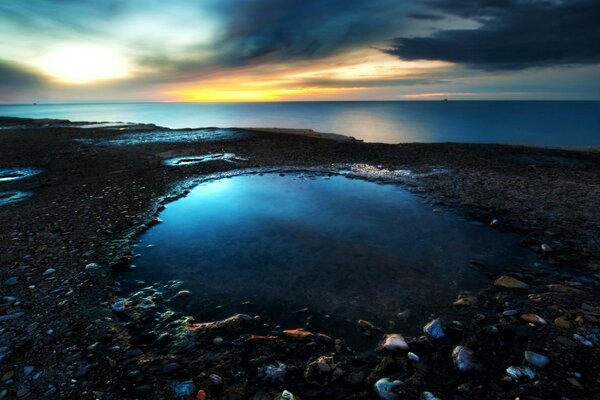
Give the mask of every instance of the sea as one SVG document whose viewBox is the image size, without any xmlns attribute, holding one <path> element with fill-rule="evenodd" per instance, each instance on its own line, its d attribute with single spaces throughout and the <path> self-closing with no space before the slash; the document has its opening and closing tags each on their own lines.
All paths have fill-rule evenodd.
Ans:
<svg viewBox="0 0 600 400">
<path fill-rule="evenodd" d="M 319 132 L 347 135 L 368 142 L 395 143 L 429 142 L 493 143 L 568 148 L 600 148 L 600 101 L 332 101 L 326 102 L 199 103 L 112 103 L 0 105 L 0 116 L 68 119 L 74 121 L 150 123 L 169 128 L 234 127 L 268 127 L 312 129 Z"/>
</svg>

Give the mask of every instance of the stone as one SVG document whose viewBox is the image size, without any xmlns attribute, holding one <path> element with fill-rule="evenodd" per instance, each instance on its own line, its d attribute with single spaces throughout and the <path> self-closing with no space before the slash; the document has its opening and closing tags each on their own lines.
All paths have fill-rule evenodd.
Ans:
<svg viewBox="0 0 600 400">
<path fill-rule="evenodd" d="M 393 381 L 387 378 L 382 378 L 377 381 L 374 385 L 374 390 L 381 400 L 396 400 L 400 397 L 393 391 L 397 388 L 405 384 L 402 381 L 398 380 Z"/>
<path fill-rule="evenodd" d="M 554 321 L 554 325 L 555 325 L 561 328 L 567 329 L 571 329 L 573 328 L 573 324 L 565 318 L 563 317 L 557 317 Z"/>
<path fill-rule="evenodd" d="M 325 386 L 329 384 L 340 377 L 344 372 L 334 360 L 333 356 L 329 355 L 323 355 L 318 357 L 308 364 L 304 372 L 304 379 L 310 384 L 317 386 Z"/>
<path fill-rule="evenodd" d="M 194 394 L 196 390 L 196 387 L 192 381 L 185 381 L 176 385 L 175 390 L 175 395 L 178 397 L 188 397 Z"/>
<path fill-rule="evenodd" d="M 95 263 L 89 263 L 85 266 L 85 270 L 96 270 L 101 268 L 99 264 Z"/>
<path fill-rule="evenodd" d="M 506 372 L 513 380 L 518 381 L 522 379 L 528 379 L 533 380 L 536 376 L 536 375 L 534 371 L 528 367 L 519 367 L 511 366 L 506 369 Z"/>
<path fill-rule="evenodd" d="M 2 322 L 15 319 L 20 317 L 24 315 L 24 312 L 14 312 L 16 313 L 8 314 L 0 316 L 0 322 Z"/>
<path fill-rule="evenodd" d="M 124 312 L 126 308 L 126 302 L 121 300 L 122 301 L 117 301 L 114 303 L 113 303 L 111 307 L 114 312 L 119 313 Z"/>
<path fill-rule="evenodd" d="M 540 368 L 544 368 L 550 363 L 550 359 L 547 357 L 541 354 L 531 351 L 525 351 L 524 357 L 526 361 L 535 366 Z"/>
<path fill-rule="evenodd" d="M 4 281 L 4 284 L 7 286 L 13 286 L 17 284 L 18 282 L 18 277 L 13 276 Z"/>
<path fill-rule="evenodd" d="M 409 351 L 407 355 L 409 359 L 415 362 L 419 362 L 420 360 L 419 356 L 417 354 L 410 352 Z"/>
<path fill-rule="evenodd" d="M 439 398 L 432 393 L 426 391 L 421 394 L 421 400 L 440 400 Z"/>
<path fill-rule="evenodd" d="M 527 322 L 545 325 L 547 322 L 541 317 L 536 314 L 528 313 L 530 314 L 523 314 L 521 315 L 521 319 Z"/>
<path fill-rule="evenodd" d="M 455 347 L 452 353 L 452 358 L 457 369 L 462 372 L 466 372 L 474 370 L 478 367 L 474 360 L 474 354 L 472 350 L 465 346 L 461 345 Z"/>
<path fill-rule="evenodd" d="M 517 279 L 507 275 L 503 275 L 499 277 L 494 281 L 494 285 L 506 288 L 515 289 L 527 289 L 531 286 Z"/>
<path fill-rule="evenodd" d="M 408 345 L 402 335 L 398 334 L 387 334 L 385 338 L 381 345 L 383 349 L 390 351 L 407 350 L 409 346 Z"/>
<path fill-rule="evenodd" d="M 286 390 L 284 390 L 279 397 L 279 400 L 295 400 L 295 396 L 290 392 Z"/>
<path fill-rule="evenodd" d="M 444 337 L 445 335 L 442 328 L 442 324 L 440 319 L 439 318 L 430 322 L 423 327 L 423 331 L 431 337 L 435 339 L 440 339 Z"/>
<path fill-rule="evenodd" d="M 52 268 L 48 268 L 43 274 L 45 276 L 53 274 L 57 271 L 56 270 Z"/>
</svg>

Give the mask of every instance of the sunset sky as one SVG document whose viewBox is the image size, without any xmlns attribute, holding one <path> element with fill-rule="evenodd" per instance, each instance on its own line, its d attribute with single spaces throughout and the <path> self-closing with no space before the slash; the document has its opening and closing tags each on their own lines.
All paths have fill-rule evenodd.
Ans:
<svg viewBox="0 0 600 400">
<path fill-rule="evenodd" d="M 386 0 L 204 0 L 4 0 L 0 2 L 0 103 L 103 101 L 244 101 L 357 100 L 496 99 L 600 99 L 600 0 L 434 0 L 412 1 Z"/>
</svg>

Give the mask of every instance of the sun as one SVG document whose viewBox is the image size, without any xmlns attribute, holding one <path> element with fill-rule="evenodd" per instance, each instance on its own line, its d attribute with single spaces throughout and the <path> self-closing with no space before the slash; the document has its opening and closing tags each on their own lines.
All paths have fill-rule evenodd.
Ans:
<svg viewBox="0 0 600 400">
<path fill-rule="evenodd" d="M 97 81 L 124 78 L 130 75 L 128 63 L 113 49 L 106 47 L 91 45 L 69 45 L 59 47 L 54 49 L 44 56 L 39 59 L 38 66 L 48 75 L 60 82 L 72 84 L 84 84 Z"/>
</svg>

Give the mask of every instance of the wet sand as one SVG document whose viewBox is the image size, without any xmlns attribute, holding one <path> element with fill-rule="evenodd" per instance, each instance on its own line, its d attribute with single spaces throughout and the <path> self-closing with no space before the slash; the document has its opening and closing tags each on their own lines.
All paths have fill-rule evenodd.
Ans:
<svg viewBox="0 0 600 400">
<path fill-rule="evenodd" d="M 177 384 L 190 380 L 211 399 L 278 399 L 285 388 L 301 399 L 378 399 L 373 386 L 380 378 L 401 379 L 400 398 L 418 398 L 426 390 L 443 399 L 571 398 L 592 399 L 599 393 L 600 254 L 600 153 L 495 145 L 447 144 L 371 144 L 257 130 L 222 141 L 182 143 L 148 143 L 126 146 L 97 146 L 73 140 L 83 138 L 109 139 L 124 132 L 114 129 L 72 127 L 67 121 L 0 119 L 0 168 L 33 167 L 43 169 L 41 174 L 0 183 L 0 192 L 29 191 L 33 196 L 0 207 L 0 292 L 2 296 L 0 315 L 0 398 L 33 398 L 45 395 L 61 398 L 173 398 Z M 338 163 L 372 165 L 374 179 L 379 171 L 409 170 L 426 173 L 401 183 L 436 208 L 449 208 L 489 225 L 493 220 L 496 229 L 522 234 L 522 245 L 540 253 L 553 270 L 518 267 L 503 272 L 527 284 L 526 289 L 510 289 L 493 284 L 499 275 L 487 273 L 485 265 L 471 264 L 489 278 L 489 287 L 457 305 L 449 304 L 432 317 L 440 317 L 447 337 L 438 341 L 426 336 L 405 336 L 411 350 L 422 359 L 417 363 L 408 359 L 406 353 L 381 350 L 357 354 L 332 337 L 281 334 L 254 338 L 257 321 L 236 320 L 192 329 L 163 341 L 138 337 L 159 318 L 170 318 L 162 305 L 151 312 L 132 308 L 121 314 L 111 311 L 116 289 L 113 269 L 126 267 L 132 259 L 131 241 L 152 223 L 163 201 L 184 194 L 188 178 L 248 168 L 325 167 Z M 530 365 L 523 359 L 527 349 L 550 357 L 550 364 L 544 368 L 534 367 L 536 378 L 517 381 L 507 376 L 506 367 Z M 226 161 L 203 162 L 176 169 L 163 164 L 167 158 L 231 152 L 239 157 L 234 163 Z M 468 372 L 458 371 L 450 356 L 456 345 L 469 346 L 482 368 Z M 283 379 L 265 379 L 266 366 L 286 365 Z M 394 332 L 392 326 L 365 329 L 371 336 Z M 321 356 L 321 364 L 328 364 L 330 373 L 316 367 Z M 425 174 L 441 167 L 447 174 Z M 527 314 L 539 315 L 546 323 L 537 322 Z M 502 314 L 515 309 L 514 316 Z"/>
</svg>

